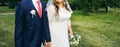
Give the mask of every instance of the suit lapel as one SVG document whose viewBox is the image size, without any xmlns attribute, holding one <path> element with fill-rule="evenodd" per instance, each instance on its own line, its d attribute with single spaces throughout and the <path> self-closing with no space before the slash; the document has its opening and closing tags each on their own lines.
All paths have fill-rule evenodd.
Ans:
<svg viewBox="0 0 120 47">
<path fill-rule="evenodd" d="M 32 1 L 33 0 L 31 0 L 27 3 L 29 4 L 29 8 L 32 10 L 35 10 L 37 13 L 37 11 Z"/>
</svg>

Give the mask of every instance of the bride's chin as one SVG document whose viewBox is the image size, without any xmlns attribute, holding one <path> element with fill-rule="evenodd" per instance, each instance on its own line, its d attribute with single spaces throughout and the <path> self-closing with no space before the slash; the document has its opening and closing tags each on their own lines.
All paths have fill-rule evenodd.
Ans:
<svg viewBox="0 0 120 47">
<path fill-rule="evenodd" d="M 56 2 L 58 3 L 62 3 L 62 1 L 58 1 L 60 2 Z"/>
<path fill-rule="evenodd" d="M 64 0 L 56 0 L 57 3 L 60 3 Z"/>
</svg>

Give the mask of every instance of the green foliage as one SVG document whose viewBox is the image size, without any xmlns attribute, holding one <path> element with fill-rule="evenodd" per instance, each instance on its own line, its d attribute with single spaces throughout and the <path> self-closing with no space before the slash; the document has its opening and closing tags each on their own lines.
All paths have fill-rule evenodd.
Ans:
<svg viewBox="0 0 120 47">
<path fill-rule="evenodd" d="M 105 11 L 108 12 L 108 6 L 113 7 L 120 7 L 119 3 L 120 5 L 120 0 L 69 0 L 69 1 L 71 5 L 72 9 L 77 10 L 84 10 L 85 12 L 96 11 L 100 8 L 105 8 Z"/>
<path fill-rule="evenodd" d="M 119 7 L 120 9 L 120 5 L 118 4 L 120 4 L 120 0 L 68 0 L 73 10 L 84 10 L 85 12 L 96 11 L 100 8 L 105 8 L 105 11 L 108 12 L 108 6 L 113 7 Z M 1 0 L 0 3 L 2 3 L 2 5 L 7 5 L 9 4 L 9 8 L 15 8 L 15 5 L 19 2 L 23 0 Z M 42 0 L 46 3 L 47 3 L 48 0 Z M 7 3 L 8 4 L 6 4 L 6 3 Z"/>
</svg>

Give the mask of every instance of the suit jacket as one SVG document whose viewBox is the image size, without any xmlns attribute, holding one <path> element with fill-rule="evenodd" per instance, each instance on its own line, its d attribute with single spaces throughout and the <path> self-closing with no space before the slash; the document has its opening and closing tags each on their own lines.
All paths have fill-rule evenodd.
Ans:
<svg viewBox="0 0 120 47">
<path fill-rule="evenodd" d="M 40 47 L 42 42 L 46 40 L 48 42 L 52 41 L 51 40 L 49 29 L 49 27 L 47 15 L 47 11 L 45 10 L 46 6 L 44 2 L 41 0 L 42 8 L 42 18 L 40 18 L 38 14 L 36 9 L 35 8 L 32 2 L 32 0 L 25 0 L 21 1 L 21 2 L 17 4 L 17 6 L 15 14 L 15 47 Z M 36 12 L 35 16 L 32 18 L 32 14 L 30 12 L 33 10 L 35 10 Z"/>
</svg>

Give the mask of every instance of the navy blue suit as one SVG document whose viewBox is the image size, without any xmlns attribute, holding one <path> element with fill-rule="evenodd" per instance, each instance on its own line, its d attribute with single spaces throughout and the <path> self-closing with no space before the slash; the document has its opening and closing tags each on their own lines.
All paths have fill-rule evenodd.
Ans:
<svg viewBox="0 0 120 47">
<path fill-rule="evenodd" d="M 43 4 L 45 3 L 41 0 L 42 6 L 42 18 L 40 18 L 38 14 L 36 9 L 35 8 L 32 2 L 32 0 L 25 0 L 21 1 L 21 2 L 17 4 L 15 16 L 15 47 L 40 47 L 42 42 L 44 42 L 46 40 L 48 42 L 52 41 L 51 40 L 49 29 L 48 18 L 47 17 L 47 13 L 45 9 L 46 8 L 46 4 Z M 33 9 L 34 10 L 36 11 L 36 17 L 35 15 L 32 19 L 32 14 L 30 13 Z"/>
</svg>

